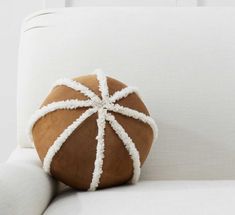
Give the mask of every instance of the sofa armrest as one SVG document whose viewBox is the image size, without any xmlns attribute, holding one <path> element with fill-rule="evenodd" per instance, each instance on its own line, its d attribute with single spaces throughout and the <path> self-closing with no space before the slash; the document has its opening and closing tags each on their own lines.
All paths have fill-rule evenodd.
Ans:
<svg viewBox="0 0 235 215">
<path fill-rule="evenodd" d="M 1 214 L 8 215 L 24 215 L 26 214 L 41 215 L 48 205 L 54 195 L 57 183 L 48 175 L 42 170 L 40 161 L 36 154 L 34 149 L 17 148 L 12 154 L 9 159 L 6 163 L 0 164 L 0 208 Z"/>
</svg>

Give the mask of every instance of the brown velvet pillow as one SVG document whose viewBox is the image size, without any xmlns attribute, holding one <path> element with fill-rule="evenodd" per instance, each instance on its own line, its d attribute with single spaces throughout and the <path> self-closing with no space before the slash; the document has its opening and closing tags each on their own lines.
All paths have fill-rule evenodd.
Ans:
<svg viewBox="0 0 235 215">
<path fill-rule="evenodd" d="M 64 79 L 58 80 L 40 108 L 32 117 L 30 123 L 30 134 L 43 165 L 44 170 L 60 181 L 74 188 L 85 190 L 94 190 L 98 188 L 104 188 L 122 184 L 130 181 L 134 183 L 138 181 L 140 174 L 140 169 L 148 154 L 152 144 L 155 140 L 157 135 L 157 128 L 146 107 L 136 92 L 136 88 L 128 87 L 124 84 L 112 78 L 105 76 L 101 71 L 94 75 L 83 76 L 73 79 Z"/>
</svg>

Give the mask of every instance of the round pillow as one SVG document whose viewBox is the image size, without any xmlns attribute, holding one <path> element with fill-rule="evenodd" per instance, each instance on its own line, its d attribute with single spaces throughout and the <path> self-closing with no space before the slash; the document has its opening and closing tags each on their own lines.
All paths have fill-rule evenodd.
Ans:
<svg viewBox="0 0 235 215">
<path fill-rule="evenodd" d="M 119 185 L 130 181 L 135 184 L 140 176 L 140 169 L 148 154 L 152 144 L 156 140 L 157 134 L 157 127 L 154 121 L 150 116 L 146 107 L 136 92 L 136 88 L 128 87 L 124 84 L 112 78 L 106 76 L 100 70 L 97 74 L 84 76 L 73 79 L 64 79 L 58 80 L 45 100 L 39 110 L 35 112 L 30 121 L 30 136 L 34 144 L 40 158 L 43 163 L 43 169 L 60 181 L 74 188 L 85 190 L 94 190 L 98 188 L 104 188 Z"/>
</svg>

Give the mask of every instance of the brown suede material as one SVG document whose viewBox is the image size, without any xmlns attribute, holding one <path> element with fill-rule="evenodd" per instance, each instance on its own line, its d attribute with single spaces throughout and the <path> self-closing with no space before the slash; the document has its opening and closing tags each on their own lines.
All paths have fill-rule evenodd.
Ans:
<svg viewBox="0 0 235 215">
<path fill-rule="evenodd" d="M 59 110 L 52 112 L 44 117 L 38 120 L 33 129 L 33 137 L 35 146 L 41 160 L 43 161 L 43 160 L 46 155 L 46 154 L 50 147 L 57 138 L 64 130 L 66 128 L 77 118 L 83 113 L 85 109 L 84 108 L 80 109 L 80 108 L 76 110 Z"/>
<path fill-rule="evenodd" d="M 94 114 L 80 125 L 65 142 L 59 151 L 55 155 L 51 164 L 51 174 L 59 180 L 72 187 L 83 190 L 88 189 L 90 185 L 94 168 L 94 164 L 96 156 L 96 148 L 97 142 L 96 138 L 98 129 L 96 124 L 97 114 Z M 125 183 L 131 179 L 133 172 L 133 168 L 132 161 L 124 145 L 108 123 L 106 123 L 105 134 L 104 138 L 105 142 L 105 147 L 103 167 L 103 172 L 100 179 L 99 188 L 103 188 L 117 185 Z M 75 110 L 58 110 L 48 114 L 44 117 L 37 121 L 33 129 L 33 136 L 35 145 L 42 162 L 49 148 L 64 129 L 81 115 L 88 108 L 79 108 Z M 135 144 L 140 154 L 141 165 L 145 160 L 151 147 L 153 137 L 153 133 L 150 126 L 137 120 L 116 113 L 112 113 L 116 119 L 124 128 Z M 43 103 L 43 106 L 55 101 L 60 101 L 70 99 L 77 99 L 81 100 L 88 99 L 84 95 L 69 88 L 64 86 L 56 86 Z M 116 103 L 139 111 L 149 115 L 146 107 L 139 97 L 134 93 Z M 86 86 L 100 96 L 99 87 L 96 75 L 89 75 L 73 79 Z M 127 86 L 126 85 L 112 78 L 107 78 L 110 95 Z"/>
<path fill-rule="evenodd" d="M 97 126 L 96 124 L 97 114 L 94 114 L 81 124 L 67 140 L 60 150 L 56 155 L 53 160 L 51 164 L 51 173 L 59 180 L 75 188 L 82 189 L 88 189 L 92 179 L 92 175 L 94 167 L 94 163 L 96 156 L 96 148 L 97 140 L 95 139 L 97 135 Z"/>
<path fill-rule="evenodd" d="M 105 149 L 103 167 L 103 172 L 101 176 L 99 187 L 99 188 L 103 188 L 117 185 L 122 184 L 126 182 L 131 178 L 133 170 L 132 163 L 132 161 L 125 147 L 122 142 L 113 130 L 109 124 L 110 123 L 106 123 L 105 136 Z"/>
</svg>

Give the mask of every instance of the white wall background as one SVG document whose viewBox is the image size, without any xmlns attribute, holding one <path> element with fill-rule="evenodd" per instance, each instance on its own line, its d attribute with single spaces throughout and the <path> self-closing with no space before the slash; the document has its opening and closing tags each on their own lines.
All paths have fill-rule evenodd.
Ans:
<svg viewBox="0 0 235 215">
<path fill-rule="evenodd" d="M 177 6 L 196 6 L 194 5 L 201 6 L 235 6 L 235 1 L 233 0 L 67 0 L 66 3 L 67 6 Z M 48 0 L 51 1 L 60 1 L 60 2 L 65 0 Z"/>
<path fill-rule="evenodd" d="M 16 91 L 17 69 L 17 57 L 21 22 L 23 18 L 33 11 L 38 10 L 42 8 L 42 0 L 2 0 L 0 3 L 0 25 L 1 29 L 0 34 L 0 68 L 1 72 L 0 87 L 0 100 L 2 105 L 0 107 L 0 147 L 0 162 L 5 161 L 16 144 Z M 142 6 L 194 6 L 235 6 L 235 0 L 156 0 L 85 0 L 67 0 L 66 5 L 69 6 Z M 48 0 L 51 1 L 63 3 L 65 0 Z"/>
<path fill-rule="evenodd" d="M 16 145 L 16 87 L 17 65 L 17 57 L 19 40 L 20 28 L 22 19 L 27 15 L 35 10 L 38 10 L 42 5 L 40 0 L 1 0 L 0 3 L 0 65 L 1 76 L 0 81 L 0 102 L 1 100 L 0 112 L 0 162 L 4 161 L 8 157 L 10 153 Z"/>
</svg>

